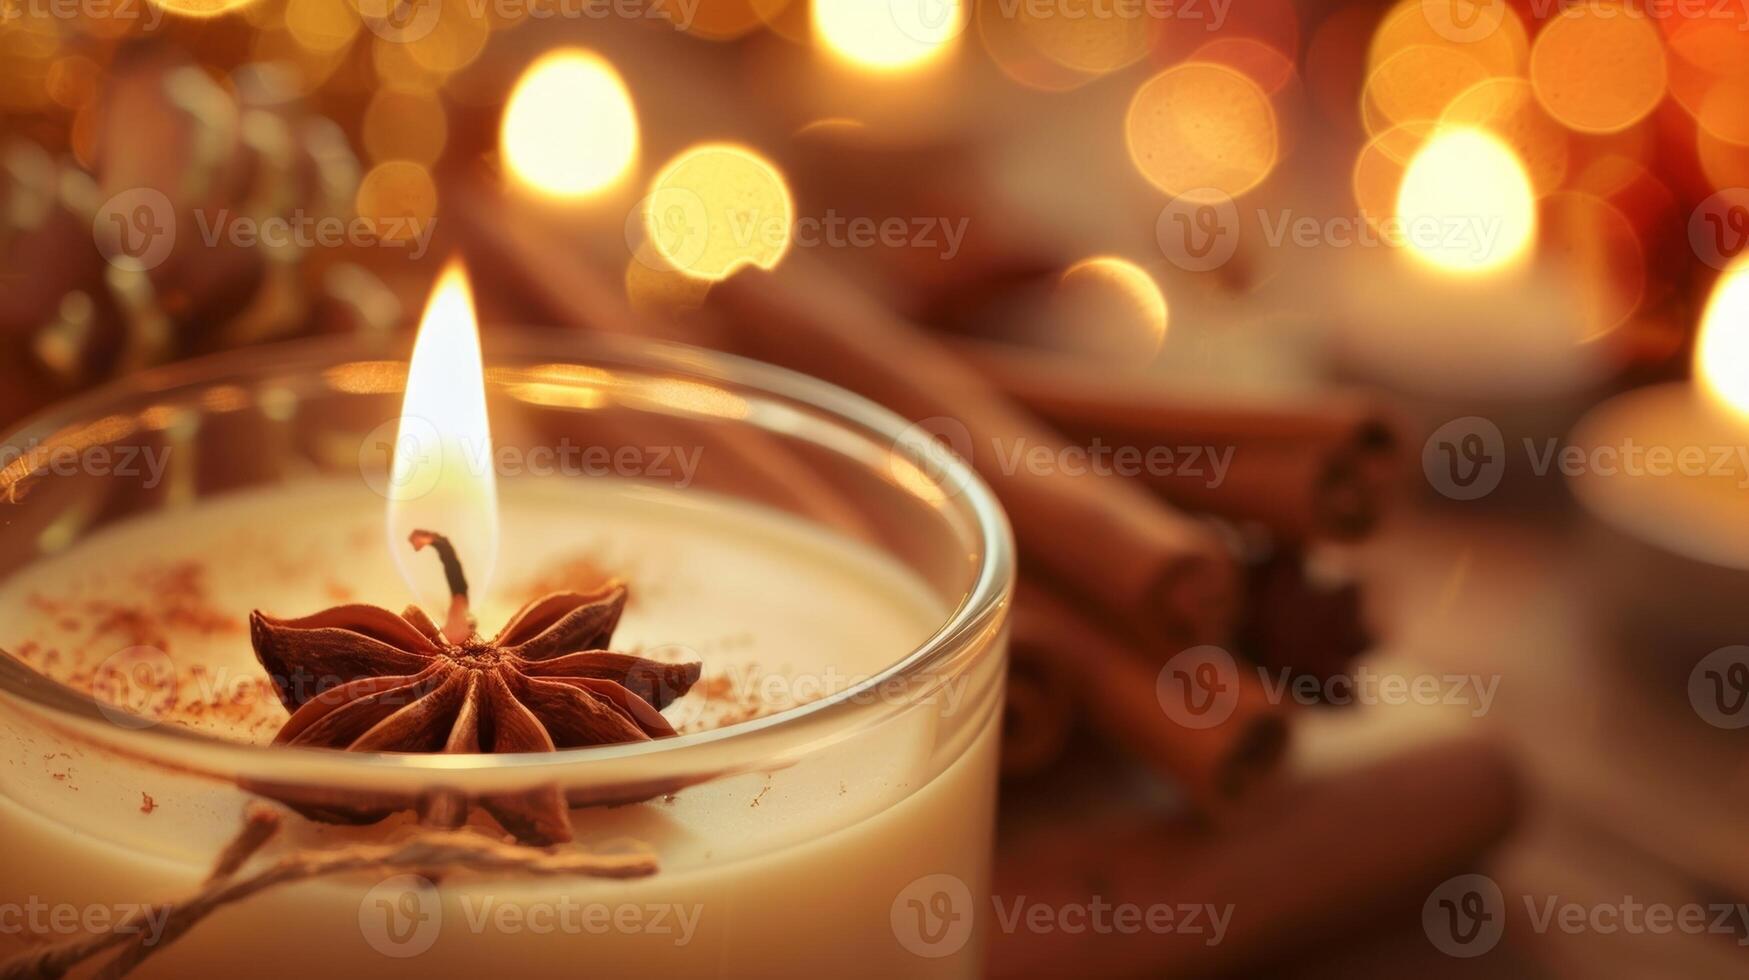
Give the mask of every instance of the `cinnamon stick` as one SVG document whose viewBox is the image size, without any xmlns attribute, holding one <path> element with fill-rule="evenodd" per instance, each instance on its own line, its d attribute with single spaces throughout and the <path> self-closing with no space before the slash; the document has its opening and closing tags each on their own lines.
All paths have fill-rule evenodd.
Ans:
<svg viewBox="0 0 1749 980">
<path fill-rule="evenodd" d="M 778 271 L 746 270 L 714 288 L 705 308 L 722 316 L 739 351 L 835 382 L 916 421 L 942 420 L 970 436 L 970 446 L 959 447 L 994 489 L 1014 523 L 1023 558 L 1035 570 L 1099 609 L 1112 622 L 1169 650 L 1227 639 L 1236 613 L 1238 594 L 1233 561 L 1211 529 L 1132 485 L 1055 465 L 1069 453 L 1061 439 L 1006 399 L 937 340 L 891 312 L 809 256 L 791 254 Z"/>
<path fill-rule="evenodd" d="M 988 977 L 1001 978 L 1082 976 L 1172 978 L 1223 975 L 1245 970 L 1266 970 L 1366 930 L 1392 912 L 1414 922 L 1429 892 L 1449 876 L 1478 870 L 1482 856 L 1511 830 L 1522 804 L 1515 763 L 1501 748 L 1482 739 L 1463 738 L 1415 748 L 1375 763 L 1280 788 L 1242 824 L 1209 830 L 1188 822 L 1131 816 L 1092 826 L 1080 823 L 1050 828 L 1002 845 L 994 891 L 996 909 L 1013 909 L 1017 900 L 1055 910 L 1086 906 L 1096 898 L 1107 907 L 1198 906 L 1228 915 L 1223 934 L 1215 942 L 1208 916 L 1175 916 L 1177 930 L 1028 929 L 1024 913 L 1014 928 L 992 923 Z"/>
<path fill-rule="evenodd" d="M 1263 524 L 1273 531 L 1294 538 L 1356 539 L 1375 529 L 1402 477 L 1397 432 L 1382 409 L 1360 397 L 1335 397 L 1313 403 L 1226 402 L 1217 405 L 1175 393 L 1149 376 L 1114 377 L 1113 371 L 1075 365 L 1074 359 L 1029 351 L 1016 345 L 963 339 L 952 341 L 954 350 L 1005 393 L 1072 439 L 1104 443 L 1150 457 L 1136 472 L 1169 501 L 1188 510 Z"/>
<path fill-rule="evenodd" d="M 1028 636 L 1028 650 L 1050 661 L 1059 675 L 1072 679 L 1072 692 L 1094 732 L 1131 754 L 1182 790 L 1202 812 L 1221 816 L 1277 774 L 1285 758 L 1290 729 L 1284 708 L 1270 701 L 1260 678 L 1251 670 L 1239 668 L 1218 679 L 1237 690 L 1230 710 L 1216 723 L 1206 725 L 1164 705 L 1160 691 L 1160 664 L 1124 644 L 1070 603 L 1031 582 L 1022 582 L 1015 599 L 1016 636 Z"/>
<path fill-rule="evenodd" d="M 1012 629 L 1002 732 L 1001 767 L 1004 778 L 1017 779 L 1039 774 L 1057 762 L 1064 755 L 1079 715 L 1073 673 L 1067 669 L 1066 660 L 1054 646 L 1061 641 L 1047 625 L 1017 609 Z"/>
</svg>

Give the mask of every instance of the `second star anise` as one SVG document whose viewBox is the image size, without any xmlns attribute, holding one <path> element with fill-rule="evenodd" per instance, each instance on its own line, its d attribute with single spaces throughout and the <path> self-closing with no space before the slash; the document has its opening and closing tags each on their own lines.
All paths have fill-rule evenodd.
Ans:
<svg viewBox="0 0 1749 980">
<path fill-rule="evenodd" d="M 453 596 L 448 622 L 441 629 L 417 606 L 399 615 L 369 604 L 340 606 L 300 619 L 277 619 L 257 611 L 250 616 L 253 650 L 290 715 L 273 743 L 386 753 L 535 753 L 575 747 L 642 741 L 676 734 L 659 711 L 689 690 L 700 676 L 700 663 L 664 663 L 605 649 L 618 623 L 629 593 L 617 581 L 588 593 L 560 592 L 528 603 L 492 640 L 481 639 L 467 615 L 467 585 L 453 550 L 442 536 L 420 531 L 412 537 L 415 549 L 432 546 L 443 560 Z M 286 802 L 312 818 L 334 822 L 369 823 L 416 804 L 425 823 L 453 826 L 464 821 L 470 801 L 479 804 L 522 843 L 545 845 L 571 839 L 566 797 L 556 785 L 511 795 L 483 796 L 474 801 L 443 791 L 415 801 L 336 794 L 331 797 L 259 785 L 252 787 Z"/>
</svg>

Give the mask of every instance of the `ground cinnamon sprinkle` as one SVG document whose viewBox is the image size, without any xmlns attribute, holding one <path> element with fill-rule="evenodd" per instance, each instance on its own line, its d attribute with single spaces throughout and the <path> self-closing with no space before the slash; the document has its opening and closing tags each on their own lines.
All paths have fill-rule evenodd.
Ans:
<svg viewBox="0 0 1749 980">
<path fill-rule="evenodd" d="M 520 591 L 531 600 L 540 598 L 556 592 L 587 592 L 600 587 L 615 579 L 625 577 L 608 571 L 592 557 L 577 556 L 544 568 L 522 586 Z M 630 589 L 628 603 L 635 602 L 642 592 L 642 585 Z"/>
</svg>

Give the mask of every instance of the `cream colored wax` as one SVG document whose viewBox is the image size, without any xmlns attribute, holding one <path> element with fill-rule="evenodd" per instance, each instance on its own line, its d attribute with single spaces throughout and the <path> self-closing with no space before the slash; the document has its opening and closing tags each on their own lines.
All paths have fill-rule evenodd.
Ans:
<svg viewBox="0 0 1749 980">
<path fill-rule="evenodd" d="M 463 872 L 437 884 L 376 874 L 296 884 L 226 909 L 148 961 L 140 976 L 538 976 L 642 977 L 975 976 L 980 944 L 964 901 L 986 889 L 993 808 L 999 664 L 992 657 L 960 685 L 791 765 L 724 778 L 637 806 L 572 811 L 579 846 L 608 847 L 628 837 L 654 848 L 663 869 L 647 880 L 491 880 Z M 614 648 L 702 659 L 706 679 L 667 714 L 686 733 L 734 722 L 751 707 L 778 711 L 882 670 L 923 642 L 944 620 L 943 605 L 905 570 L 870 549 L 772 513 L 714 497 L 613 483 L 506 480 L 502 485 L 503 544 L 496 585 L 475 608 L 488 635 L 532 595 L 608 572 L 627 579 L 634 593 Z M 286 713 L 260 686 L 244 620 L 251 608 L 291 617 L 349 600 L 400 608 L 410 599 L 384 543 L 382 503 L 355 480 L 290 484 L 116 525 L 0 584 L 0 644 L 55 678 L 79 687 L 106 658 L 168 657 L 183 680 L 178 707 L 157 719 L 252 743 L 269 742 Z M 26 930 L 68 939 L 71 921 L 133 914 L 135 905 L 187 895 L 234 831 L 248 794 L 227 783 L 172 773 L 49 734 L 0 698 L 0 841 L 0 954 L 17 952 Z M 413 832 L 407 817 L 357 829 L 292 819 L 276 850 L 388 839 Z"/>
</svg>

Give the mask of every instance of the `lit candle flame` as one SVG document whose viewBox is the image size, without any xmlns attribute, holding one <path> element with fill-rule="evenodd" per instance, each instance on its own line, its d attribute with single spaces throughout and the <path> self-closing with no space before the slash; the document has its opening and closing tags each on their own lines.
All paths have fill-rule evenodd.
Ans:
<svg viewBox="0 0 1749 980">
<path fill-rule="evenodd" d="M 1749 421 L 1749 262 L 1740 262 L 1728 269 L 1715 287 L 1703 319 L 1695 356 L 1695 374 L 1701 388 L 1713 403 L 1723 406 L 1735 417 Z"/>
<path fill-rule="evenodd" d="M 573 199 L 597 195 L 621 183 L 637 161 L 640 131 L 630 93 L 618 72 L 600 56 L 580 49 L 561 49 L 541 57 L 522 74 L 507 103 L 500 136 L 501 150 L 508 169 L 519 181 L 539 191 L 558 198 Z"/>
<path fill-rule="evenodd" d="M 445 610 L 452 598 L 440 564 L 429 555 L 416 555 L 409 541 L 415 531 L 426 530 L 447 536 L 453 543 L 476 596 L 484 595 L 496 562 L 499 540 L 496 485 L 477 322 L 466 271 L 458 261 L 449 263 L 434 288 L 423 317 L 409 367 L 401 418 L 394 448 L 388 521 L 389 547 L 405 579 L 428 609 Z"/>
<path fill-rule="evenodd" d="M 1497 137 L 1480 129 L 1460 127 L 1439 132 L 1420 148 L 1405 171 L 1397 199 L 1397 217 L 1410 254 L 1436 268 L 1461 275 L 1487 274 L 1514 264 L 1527 254 L 1536 235 L 1537 215 L 1535 198 L 1527 172 L 1515 153 Z"/>
</svg>

